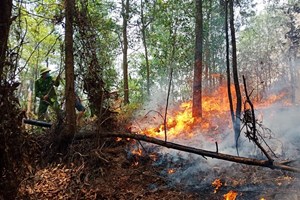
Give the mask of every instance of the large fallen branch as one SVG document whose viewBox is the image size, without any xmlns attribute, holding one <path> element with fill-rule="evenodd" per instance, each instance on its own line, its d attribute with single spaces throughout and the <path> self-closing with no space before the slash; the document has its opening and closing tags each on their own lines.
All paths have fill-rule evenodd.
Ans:
<svg viewBox="0 0 300 200">
<path fill-rule="evenodd" d="M 170 148 L 199 155 L 206 157 L 216 158 L 219 159 L 244 164 L 271 168 L 272 169 L 278 169 L 283 170 L 300 173 L 300 168 L 288 166 L 282 163 L 276 162 L 270 162 L 270 160 L 261 160 L 250 158 L 236 156 L 225 154 L 221 154 L 223 153 L 209 151 L 186 146 L 170 142 L 167 142 L 162 140 L 147 136 L 138 134 L 128 133 L 106 132 L 97 133 L 93 132 L 81 132 L 76 134 L 74 139 L 78 140 L 81 139 L 96 137 L 112 137 L 129 138 L 141 141 L 143 141 Z"/>
</svg>

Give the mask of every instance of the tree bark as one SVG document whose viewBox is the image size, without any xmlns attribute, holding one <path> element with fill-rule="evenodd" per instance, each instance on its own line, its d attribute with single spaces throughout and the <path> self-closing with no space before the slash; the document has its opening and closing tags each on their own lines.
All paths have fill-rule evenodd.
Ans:
<svg viewBox="0 0 300 200">
<path fill-rule="evenodd" d="M 234 124 L 234 128 L 236 144 L 237 148 L 238 146 L 238 145 L 237 141 L 240 134 L 240 130 L 241 126 L 240 125 L 241 111 L 242 101 L 240 89 L 238 74 L 237 66 L 237 62 L 236 43 L 235 31 L 234 22 L 234 0 L 230 0 L 229 2 L 230 22 L 231 37 L 232 53 L 232 63 L 233 77 L 236 95 L 237 100 L 236 107 L 235 117 Z"/>
<path fill-rule="evenodd" d="M 84 77 L 83 78 L 84 84 L 84 89 L 88 96 L 88 100 L 90 105 L 91 115 L 92 116 L 96 115 L 99 122 L 98 124 L 99 126 L 103 123 L 100 122 L 104 119 L 105 109 L 104 101 L 108 98 L 106 94 L 105 85 L 103 78 L 103 68 L 98 57 L 98 49 L 97 45 L 98 36 L 96 32 L 96 27 L 91 23 L 91 19 L 88 8 L 89 2 L 85 0 L 80 0 L 76 14 L 76 23 L 73 25 L 77 25 L 78 31 L 79 32 L 81 45 L 77 51 L 80 51 L 77 53 L 81 54 L 81 70 L 83 70 Z"/>
<path fill-rule="evenodd" d="M 5 64 L 7 48 L 7 46 L 9 35 L 10 26 L 11 24 L 12 0 L 0 0 L 0 44 L 0 80 L 4 79 L 3 78 L 3 72 Z"/>
<path fill-rule="evenodd" d="M 145 58 L 146 64 L 146 69 L 147 85 L 147 92 L 148 98 L 150 95 L 150 70 L 148 54 L 147 42 L 146 33 L 147 23 L 146 25 L 144 14 L 144 5 L 143 0 L 141 0 L 141 20 L 142 26 L 141 30 L 142 34 L 142 38 L 144 49 Z"/>
<path fill-rule="evenodd" d="M 129 94 L 128 77 L 128 44 L 127 31 L 127 27 L 129 16 L 129 0 L 122 0 L 122 7 L 123 25 L 123 72 L 124 90 L 124 105 L 129 104 Z M 127 2 L 124 2 L 125 1 Z"/>
<path fill-rule="evenodd" d="M 295 104 L 296 102 L 296 80 L 297 74 L 296 65 L 297 54 L 299 47 L 299 41 L 300 39 L 299 34 L 300 32 L 295 25 L 295 17 L 293 12 L 296 12 L 296 10 L 293 10 L 296 8 L 296 4 L 294 8 L 288 12 L 290 12 L 289 16 L 290 20 L 289 26 L 290 24 L 290 29 L 288 33 L 286 34 L 290 40 L 291 43 L 288 52 L 289 50 L 289 71 L 290 75 L 291 95 L 291 100 L 292 104 Z"/>
<path fill-rule="evenodd" d="M 66 20 L 65 33 L 65 61 L 66 71 L 65 69 L 66 83 L 65 91 L 66 99 L 66 119 L 67 131 L 63 132 L 63 136 L 62 137 L 66 142 L 70 142 L 72 139 L 75 133 L 76 127 L 76 122 L 75 101 L 74 78 L 74 66 L 73 43 L 73 20 L 75 5 L 75 1 L 73 0 L 66 0 L 65 3 Z"/>
<path fill-rule="evenodd" d="M 230 56 L 229 58 L 230 51 L 229 38 L 228 21 L 228 1 L 224 2 L 225 18 L 225 26 L 226 44 L 226 65 L 227 83 L 227 90 L 229 102 L 230 112 L 233 125 L 235 122 L 234 112 L 232 96 L 231 88 L 231 84 L 230 67 Z"/>
<path fill-rule="evenodd" d="M 210 80 L 212 80 L 208 77 L 211 75 L 211 66 L 213 66 L 215 65 L 212 65 L 212 61 L 211 56 L 212 58 L 211 51 L 211 45 L 210 45 L 212 38 L 210 28 L 211 24 L 212 8 L 212 1 L 209 1 L 208 4 L 206 13 L 207 29 L 204 38 L 205 38 L 204 51 L 205 56 L 203 60 L 204 60 L 204 77 L 206 85 L 207 86 L 211 85 Z"/>
<path fill-rule="evenodd" d="M 147 135 L 142 135 L 130 133 L 108 132 L 95 133 L 91 132 L 82 132 L 75 135 L 75 139 L 79 140 L 81 139 L 97 137 L 103 138 L 108 137 L 112 137 L 129 138 L 141 141 L 143 141 L 170 148 L 174 149 L 207 157 L 215 158 L 228 161 L 233 162 L 249 165 L 257 166 L 266 167 L 273 169 L 278 169 L 283 170 L 300 173 L 300 168 L 291 167 L 278 162 L 271 162 L 268 160 L 260 160 L 256 159 L 236 156 L 220 153 L 217 150 L 216 152 L 199 149 L 182 145 L 176 143 L 168 142 L 158 139 L 146 136 Z"/>
<path fill-rule="evenodd" d="M 196 39 L 195 44 L 195 57 L 194 70 L 193 91 L 193 101 L 192 114 L 194 118 L 202 117 L 202 67 L 203 59 L 202 61 L 203 41 L 203 21 L 202 4 L 202 0 L 195 0 L 195 5 L 196 9 L 195 14 L 196 19 L 195 32 Z"/>
<path fill-rule="evenodd" d="M 8 86 L 3 83 L 6 79 L 5 74 L 3 74 L 6 59 L 7 47 L 8 49 L 7 43 L 8 45 L 9 32 L 11 23 L 10 23 L 12 8 L 12 0 L 0 0 L 0 52 L 0 87 L 1 91 L 5 91 L 5 88 Z M 6 145 L 5 136 L 1 131 L 0 136 L 0 171 L 2 174 L 2 171 L 7 163 L 6 160 L 7 149 Z M 2 94 L 0 95 L 1 105 L 4 100 L 4 98 Z M 8 106 L 3 103 L 4 106 L 0 106 L 3 107 Z M 2 180 L 2 177 L 0 177 L 0 180 Z M 1 124 L 2 126 L 2 122 L 1 120 Z"/>
</svg>

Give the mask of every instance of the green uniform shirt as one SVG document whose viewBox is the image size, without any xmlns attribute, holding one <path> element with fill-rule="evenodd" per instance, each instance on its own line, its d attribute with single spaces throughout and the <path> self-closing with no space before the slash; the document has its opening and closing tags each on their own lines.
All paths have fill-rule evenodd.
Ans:
<svg viewBox="0 0 300 200">
<path fill-rule="evenodd" d="M 44 96 L 47 95 L 49 96 L 49 99 L 54 98 L 56 99 L 56 95 L 55 90 L 53 87 L 54 86 L 59 86 L 59 82 L 54 80 L 51 76 L 50 76 L 45 79 L 42 77 L 37 80 L 36 79 L 35 86 L 35 93 L 38 98 L 43 99 Z"/>
</svg>

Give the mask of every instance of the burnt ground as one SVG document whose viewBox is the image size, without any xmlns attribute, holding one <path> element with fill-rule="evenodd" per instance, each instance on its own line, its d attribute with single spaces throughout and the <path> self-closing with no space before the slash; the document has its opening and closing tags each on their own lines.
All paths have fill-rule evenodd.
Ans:
<svg viewBox="0 0 300 200">
<path fill-rule="evenodd" d="M 179 156 L 175 159 L 173 155 L 159 153 L 160 147 L 145 144 L 137 143 L 132 140 L 123 140 L 119 141 L 115 138 L 102 139 L 97 138 L 74 141 L 66 155 L 50 155 L 51 143 L 45 141 L 49 139 L 46 134 L 30 137 L 31 140 L 35 140 L 30 147 L 36 157 L 32 156 L 21 166 L 26 172 L 19 184 L 16 199 L 127 199 L 168 199 L 172 200 L 181 199 L 203 199 L 214 200 L 225 199 L 224 195 L 230 191 L 238 192 L 236 199 L 281 199 L 295 200 L 300 199 L 299 185 L 299 178 L 298 174 L 276 170 L 237 164 L 218 165 L 202 168 L 198 166 L 205 166 L 206 158 L 189 156 L 184 158 Z M 222 185 L 218 188 L 211 183 L 218 178 Z M 10 199 L 2 195 L 1 199 Z"/>
</svg>

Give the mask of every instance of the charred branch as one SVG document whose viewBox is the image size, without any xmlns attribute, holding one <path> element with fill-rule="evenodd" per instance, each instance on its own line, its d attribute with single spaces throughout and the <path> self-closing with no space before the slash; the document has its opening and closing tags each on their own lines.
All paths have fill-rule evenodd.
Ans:
<svg viewBox="0 0 300 200">
<path fill-rule="evenodd" d="M 225 154 L 222 153 L 209 151 L 186 146 L 180 144 L 169 142 L 144 135 L 130 133 L 104 132 L 82 132 L 77 134 L 76 134 L 74 139 L 77 140 L 96 137 L 104 138 L 109 137 L 113 137 L 128 138 L 146 142 L 154 144 L 173 149 L 186 152 L 191 153 L 205 157 L 215 158 L 232 162 L 238 163 L 255 166 L 267 167 L 267 168 L 283 170 L 288 171 L 300 173 L 300 168 L 288 166 L 278 162 L 271 162 L 268 160 L 262 160 L 251 158 L 242 157 Z"/>
<path fill-rule="evenodd" d="M 52 124 L 47 122 L 34 120 L 28 119 L 23 119 L 23 123 L 24 123 L 36 126 L 45 127 L 49 128 L 53 125 Z"/>
<path fill-rule="evenodd" d="M 245 109 L 245 113 L 244 121 L 246 128 L 246 137 L 250 139 L 249 140 L 253 141 L 256 145 L 263 153 L 266 156 L 270 163 L 274 162 L 273 161 L 273 160 L 266 150 L 263 147 L 259 142 L 257 135 L 256 122 L 255 116 L 253 103 L 252 103 L 248 94 L 247 87 L 246 83 L 245 76 L 243 76 L 243 81 L 245 90 L 246 100 L 244 105 Z M 247 105 L 251 106 L 249 107 L 251 108 L 247 109 Z"/>
</svg>

